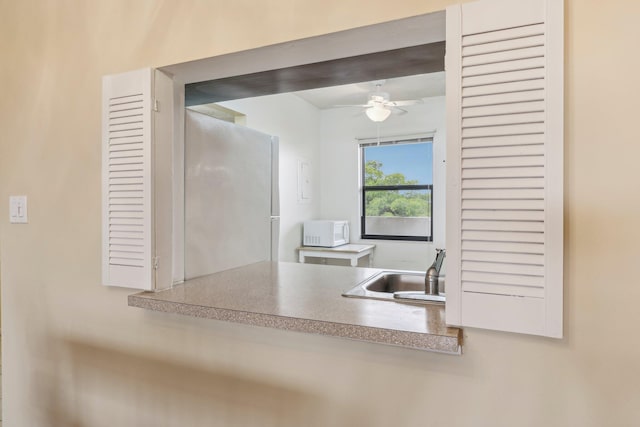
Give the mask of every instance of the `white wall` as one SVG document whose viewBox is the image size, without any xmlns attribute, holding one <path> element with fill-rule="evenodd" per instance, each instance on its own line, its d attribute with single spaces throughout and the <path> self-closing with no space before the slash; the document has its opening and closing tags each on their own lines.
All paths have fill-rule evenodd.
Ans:
<svg viewBox="0 0 640 427">
<path fill-rule="evenodd" d="M 219 104 L 246 115 L 246 127 L 279 137 L 279 168 L 281 220 L 280 227 L 279 260 L 290 262 L 298 261 L 296 248 L 302 243 L 302 221 L 316 218 L 320 212 L 320 183 L 319 150 L 320 116 L 318 110 L 312 105 L 296 96 L 288 94 L 281 94 L 224 102 Z M 298 202 L 298 164 L 301 160 L 311 163 L 312 197 L 310 202 Z"/>
<path fill-rule="evenodd" d="M 424 103 L 407 107 L 408 113 L 403 115 L 392 115 L 379 125 L 369 120 L 364 114 L 349 108 L 338 108 L 323 110 L 321 114 L 322 216 L 331 219 L 349 219 L 351 226 L 351 242 L 376 243 L 374 267 L 416 270 L 426 270 L 435 257 L 435 248 L 444 248 L 445 210 L 445 196 L 444 191 L 445 169 L 445 97 L 425 98 Z M 358 147 L 358 139 L 365 138 L 407 135 L 434 131 L 434 183 L 433 242 L 416 242 L 373 240 L 360 240 L 360 211 Z"/>
</svg>

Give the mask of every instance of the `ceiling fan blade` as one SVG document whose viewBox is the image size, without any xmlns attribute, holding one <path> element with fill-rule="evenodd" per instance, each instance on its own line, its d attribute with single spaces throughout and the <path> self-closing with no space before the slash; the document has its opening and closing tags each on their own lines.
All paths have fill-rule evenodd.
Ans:
<svg viewBox="0 0 640 427">
<path fill-rule="evenodd" d="M 398 107 L 393 106 L 391 109 L 392 113 L 396 114 L 397 115 L 403 115 L 407 113 L 408 113 L 408 111 L 404 109 Z"/>
<path fill-rule="evenodd" d="M 424 100 L 417 99 L 415 100 L 409 100 L 391 101 L 387 104 L 393 107 L 406 106 L 411 105 L 422 104 Z"/>
<path fill-rule="evenodd" d="M 353 105 L 333 105 L 329 108 L 356 108 L 354 107 L 363 108 L 367 108 L 371 106 L 368 104 L 355 104 Z"/>
</svg>

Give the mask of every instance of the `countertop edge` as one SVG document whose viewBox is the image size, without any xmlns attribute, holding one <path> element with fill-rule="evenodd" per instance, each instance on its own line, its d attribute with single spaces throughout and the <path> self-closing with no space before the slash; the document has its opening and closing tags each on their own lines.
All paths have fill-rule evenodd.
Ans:
<svg viewBox="0 0 640 427">
<path fill-rule="evenodd" d="M 290 317 L 207 306 L 201 306 L 155 299 L 142 293 L 128 295 L 128 306 L 140 308 L 149 310 L 231 322 L 298 332 L 318 334 L 361 341 L 391 345 L 414 349 L 460 355 L 462 339 L 460 329 L 457 337 L 373 327 L 294 317 Z"/>
</svg>

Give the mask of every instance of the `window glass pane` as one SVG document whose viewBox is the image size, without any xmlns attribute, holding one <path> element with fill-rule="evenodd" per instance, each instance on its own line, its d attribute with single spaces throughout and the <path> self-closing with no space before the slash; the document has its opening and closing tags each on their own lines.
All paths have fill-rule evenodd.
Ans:
<svg viewBox="0 0 640 427">
<path fill-rule="evenodd" d="M 432 141 L 407 140 L 407 141 L 362 146 L 363 205 L 362 220 L 362 235 L 366 238 L 412 240 L 431 240 L 432 221 L 433 149 Z"/>
<path fill-rule="evenodd" d="M 364 147 L 363 152 L 365 185 L 401 185 L 406 184 L 429 185 L 433 184 L 432 164 L 432 142 L 427 142 L 416 143 L 381 145 L 376 145 Z"/>
<path fill-rule="evenodd" d="M 373 235 L 412 236 L 431 237 L 432 190 L 364 190 L 365 235 Z"/>
</svg>

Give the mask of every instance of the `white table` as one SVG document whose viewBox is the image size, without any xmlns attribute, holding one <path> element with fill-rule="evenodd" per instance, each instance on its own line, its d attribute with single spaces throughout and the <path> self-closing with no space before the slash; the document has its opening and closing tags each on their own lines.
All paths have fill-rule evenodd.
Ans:
<svg viewBox="0 0 640 427">
<path fill-rule="evenodd" d="M 360 258 L 368 256 L 369 266 L 370 268 L 373 263 L 373 254 L 375 245 L 371 244 L 367 245 L 357 244 L 347 244 L 331 248 L 304 246 L 297 248 L 299 252 L 299 262 L 304 263 L 306 257 L 313 257 L 337 259 L 349 259 L 351 266 L 356 267 Z"/>
</svg>

